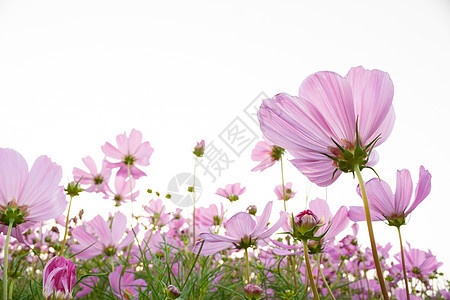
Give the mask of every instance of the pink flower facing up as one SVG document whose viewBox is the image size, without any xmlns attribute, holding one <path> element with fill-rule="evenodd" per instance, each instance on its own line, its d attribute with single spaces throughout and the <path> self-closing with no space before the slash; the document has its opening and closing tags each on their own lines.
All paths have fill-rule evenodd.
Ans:
<svg viewBox="0 0 450 300">
<path fill-rule="evenodd" d="M 232 202 L 236 201 L 238 200 L 240 195 L 241 195 L 245 192 L 246 188 L 244 187 L 240 188 L 240 183 L 237 183 L 233 184 L 227 184 L 225 188 L 226 189 L 219 188 L 216 192 L 216 194 L 226 198 Z"/>
<path fill-rule="evenodd" d="M 262 171 L 274 165 L 276 161 L 280 160 L 285 150 L 279 146 L 271 145 L 266 141 L 259 141 L 256 145 L 252 152 L 251 160 L 255 161 L 259 161 L 261 163 L 250 171 Z"/>
<path fill-rule="evenodd" d="M 211 233 L 201 233 L 200 237 L 205 241 L 201 250 L 201 255 L 211 255 L 223 250 L 233 247 L 239 250 L 242 249 L 246 249 L 253 246 L 256 246 L 264 240 L 268 238 L 285 223 L 287 216 L 283 211 L 278 221 L 269 229 L 267 227 L 271 212 L 273 203 L 268 201 L 261 216 L 257 218 L 257 222 L 253 219 L 251 215 L 245 212 L 240 212 L 231 217 L 227 222 L 226 226 L 226 232 L 225 236 Z M 201 241 L 196 244 L 195 250 L 199 252 Z"/>
<path fill-rule="evenodd" d="M 54 257 L 50 259 L 44 268 L 43 273 L 43 296 L 44 300 L 56 299 L 59 300 L 67 300 L 72 299 L 72 292 L 76 282 L 76 265 L 70 260 L 62 256 L 60 257 Z M 53 299 L 53 293 L 56 296 Z"/>
<path fill-rule="evenodd" d="M 78 241 L 78 244 L 72 244 L 71 249 L 73 253 L 78 253 L 76 256 L 81 259 L 90 259 L 99 255 L 114 256 L 117 252 L 126 248 L 133 242 L 135 238 L 134 234 L 130 229 L 124 238 L 127 227 L 127 219 L 121 212 L 117 212 L 111 221 L 106 221 L 99 215 L 92 220 L 85 223 L 85 226 L 79 226 L 72 230 L 73 237 Z M 137 225 L 134 230 L 137 235 L 138 230 Z"/>
<path fill-rule="evenodd" d="M 124 272 L 123 276 L 121 276 L 122 271 L 123 267 L 121 264 L 120 266 L 116 268 L 114 272 L 110 273 L 108 277 L 109 281 L 115 295 L 120 299 L 137 299 L 139 295 L 139 291 L 141 288 L 146 286 L 146 282 L 142 279 L 134 279 L 134 273 L 131 269 Z"/>
<path fill-rule="evenodd" d="M 299 97 L 292 96 L 284 93 L 277 95 L 273 98 L 264 100 L 259 110 L 258 115 L 262 132 L 270 141 L 286 149 L 295 159 L 290 161 L 311 181 L 320 186 L 327 186 L 331 184 L 339 177 L 342 172 L 354 172 L 356 165 L 361 169 L 368 167 L 376 163 L 376 153 L 372 152 L 372 148 L 384 142 L 391 133 L 395 118 L 394 110 L 392 105 L 393 91 L 393 84 L 388 74 L 378 70 L 367 70 L 361 67 L 351 68 L 346 77 L 326 71 L 313 74 L 304 80 L 299 90 Z"/>
<path fill-rule="evenodd" d="M 139 195 L 139 191 L 137 191 L 132 194 L 131 193 L 129 180 L 131 180 L 131 187 L 133 190 L 137 182 L 133 178 L 129 178 L 118 176 L 116 176 L 114 185 L 115 191 L 110 188 L 108 184 L 105 185 L 104 192 L 105 196 L 102 198 L 114 200 L 116 202 L 116 206 L 120 206 L 123 203 L 127 202 L 132 199 L 136 202 L 136 199 Z"/>
<path fill-rule="evenodd" d="M 389 185 L 385 182 L 375 177 L 366 183 L 366 190 L 371 212 L 372 220 L 376 221 L 381 220 L 387 220 L 389 225 L 398 227 L 405 224 L 405 218 L 429 195 L 431 188 L 431 174 L 421 165 L 418 184 L 416 185 L 414 202 L 410 205 L 412 195 L 413 187 L 411 176 L 409 171 L 405 169 L 397 171 L 397 184 L 395 194 L 393 194 Z M 350 207 L 349 218 L 354 221 L 360 221 L 365 220 L 364 210 L 363 207 L 354 207 Z M 360 196 L 362 196 L 358 185 L 357 191 Z"/>
<path fill-rule="evenodd" d="M 111 175 L 111 169 L 107 166 L 108 164 L 104 159 L 101 171 L 99 172 L 93 159 L 89 156 L 82 159 L 89 171 L 89 173 L 78 168 L 74 168 L 73 171 L 74 181 L 84 185 L 91 185 L 84 191 L 91 192 L 105 192 L 105 187 Z"/>
<path fill-rule="evenodd" d="M 221 202 L 221 209 L 220 214 L 217 206 L 218 205 L 212 204 L 207 208 L 205 208 L 201 207 L 197 209 L 196 222 L 197 224 L 206 226 L 211 227 L 223 224 L 224 212 L 223 204 Z"/>
<path fill-rule="evenodd" d="M 134 129 L 131 132 L 129 137 L 127 137 L 126 133 L 118 135 L 116 139 L 119 148 L 114 147 L 107 141 L 103 147 L 102 145 L 102 150 L 106 156 L 118 162 L 108 162 L 108 166 L 112 168 L 120 167 L 117 176 L 128 177 L 128 166 L 130 169 L 130 175 L 136 179 L 146 175 L 143 171 L 137 168 L 137 165 L 142 166 L 148 166 L 150 157 L 154 151 L 149 142 L 142 143 L 142 133 Z"/>
<path fill-rule="evenodd" d="M 67 201 L 64 192 L 64 187 L 59 185 L 62 175 L 61 167 L 54 163 L 46 156 L 41 156 L 37 158 L 30 170 L 23 156 L 14 150 L 0 148 L 0 231 L 6 235 L 10 222 L 13 221 L 12 235 L 23 242 L 22 233 L 39 221 L 49 220 L 60 216 L 64 211 L 67 205 Z"/>
<path fill-rule="evenodd" d="M 285 185 L 285 195 L 284 200 L 286 200 L 286 201 L 292 198 L 294 198 L 296 193 L 292 190 L 292 182 L 287 182 Z M 274 191 L 278 199 L 279 200 L 283 200 L 283 186 L 281 185 L 279 185 L 275 187 Z"/>
</svg>

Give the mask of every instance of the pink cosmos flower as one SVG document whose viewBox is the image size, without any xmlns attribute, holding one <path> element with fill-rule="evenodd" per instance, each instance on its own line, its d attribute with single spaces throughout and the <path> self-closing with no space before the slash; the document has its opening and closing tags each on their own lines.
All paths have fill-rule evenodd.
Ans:
<svg viewBox="0 0 450 300">
<path fill-rule="evenodd" d="M 146 211 L 149 215 L 148 216 L 150 220 L 151 224 L 162 226 L 168 224 L 170 219 L 170 215 L 169 214 L 165 212 L 166 207 L 163 204 L 162 200 L 158 198 L 157 200 L 152 199 L 149 203 L 149 205 L 144 207 L 145 213 Z"/>
<path fill-rule="evenodd" d="M 292 182 L 287 182 L 285 185 L 285 199 L 286 201 L 292 198 L 294 198 L 296 193 L 292 190 Z M 275 187 L 274 191 L 278 199 L 279 200 L 283 200 L 283 186 L 281 185 L 279 185 Z"/>
<path fill-rule="evenodd" d="M 202 208 L 204 207 L 197 208 L 196 221 L 197 224 L 201 224 L 205 226 L 211 226 L 220 225 L 223 223 L 223 219 L 224 211 L 223 205 L 221 202 L 221 210 L 220 214 L 217 205 L 213 204 L 212 204 L 207 208 Z"/>
<path fill-rule="evenodd" d="M 59 257 L 56 256 L 49 260 L 44 268 L 43 273 L 43 296 L 44 300 L 48 300 L 53 299 L 53 292 L 56 299 L 67 300 L 72 299 L 72 292 L 76 282 L 76 266 L 71 260 L 64 257 L 63 256 Z"/>
<path fill-rule="evenodd" d="M 251 215 L 245 212 L 240 212 L 231 217 L 227 222 L 226 226 L 226 232 L 225 236 L 211 233 L 201 233 L 200 237 L 205 241 L 201 252 L 202 255 L 211 255 L 220 251 L 233 247 L 239 250 L 260 244 L 263 240 L 267 239 L 286 222 L 287 216 L 284 212 L 281 212 L 279 220 L 269 229 L 267 227 L 271 212 L 273 203 L 268 201 L 261 216 L 257 218 L 257 222 L 253 219 Z M 201 241 L 196 244 L 195 250 L 198 251 L 202 242 Z"/>
<path fill-rule="evenodd" d="M 108 162 L 108 166 L 112 168 L 120 167 L 117 176 L 128 177 L 128 165 L 130 168 L 130 175 L 136 179 L 146 175 L 143 171 L 137 168 L 137 165 L 142 166 L 148 166 L 150 157 L 154 151 L 149 142 L 142 143 L 142 133 L 134 129 L 131 132 L 129 137 L 127 137 L 126 133 L 120 134 L 116 137 L 118 148 L 114 147 L 107 141 L 103 147 L 102 145 L 102 150 L 106 156 L 119 162 Z"/>
<path fill-rule="evenodd" d="M 54 163 L 46 156 L 41 156 L 37 158 L 30 170 L 28 170 L 28 166 L 22 155 L 12 149 L 4 149 L 0 148 L 0 231 L 6 234 L 11 216 L 14 215 L 14 225 L 11 235 L 23 241 L 21 234 L 37 222 L 52 219 L 61 215 L 65 210 L 67 203 L 64 191 L 64 187 L 59 185 L 62 175 L 61 167 Z M 8 212 L 8 218 L 6 218 L 5 212 Z"/>
<path fill-rule="evenodd" d="M 203 140 L 199 141 L 201 142 L 197 142 L 197 144 L 194 148 L 193 154 L 197 156 L 198 157 L 203 157 L 203 156 L 205 149 L 205 141 Z"/>
<path fill-rule="evenodd" d="M 105 185 L 104 190 L 104 195 L 105 193 L 104 199 L 110 199 L 116 201 L 116 206 L 120 206 L 121 204 L 126 202 L 129 200 L 133 199 L 134 202 L 139 195 L 139 191 L 134 192 L 131 196 L 130 184 L 129 180 L 131 180 L 131 186 L 134 190 L 136 183 L 135 179 L 118 176 L 116 175 L 115 180 L 114 188 L 115 186 L 115 192 L 110 188 L 108 184 Z"/>
<path fill-rule="evenodd" d="M 238 200 L 240 195 L 241 195 L 245 192 L 246 188 L 244 187 L 240 188 L 240 183 L 236 183 L 234 184 L 227 184 L 225 188 L 226 189 L 219 188 L 216 192 L 216 194 L 226 198 L 230 200 L 231 202 L 236 201 Z"/>
<path fill-rule="evenodd" d="M 80 184 L 91 185 L 84 191 L 91 192 L 104 192 L 105 186 L 109 180 L 111 173 L 111 169 L 107 167 L 107 163 L 104 159 L 102 166 L 102 169 L 99 173 L 94 161 L 90 155 L 82 159 L 89 171 L 89 173 L 80 169 L 75 167 L 73 170 L 74 181 L 76 182 L 80 181 Z"/>
<path fill-rule="evenodd" d="M 304 80 L 299 90 L 299 97 L 292 96 L 287 94 L 278 94 L 274 98 L 264 100 L 259 110 L 258 115 L 262 132 L 270 141 L 284 148 L 296 158 L 290 161 L 311 181 L 320 186 L 327 186 L 331 184 L 340 176 L 341 172 L 352 172 L 355 163 L 359 163 L 361 168 L 375 163 L 376 157 L 375 152 L 371 152 L 371 147 L 379 145 L 385 141 L 391 133 L 395 118 L 394 110 L 392 105 L 393 91 L 393 84 L 388 74 L 378 70 L 367 70 L 361 67 L 351 68 L 346 77 L 326 71 L 313 74 Z M 358 119 L 359 144 L 357 146 L 356 125 Z"/>
<path fill-rule="evenodd" d="M 276 163 L 281 157 L 284 152 L 284 149 L 275 145 L 271 145 L 265 140 L 257 143 L 255 147 L 252 152 L 252 156 L 251 157 L 253 161 L 258 161 L 261 163 L 250 171 L 262 171 L 270 167 Z"/>
<path fill-rule="evenodd" d="M 427 252 L 417 249 L 412 248 L 408 242 L 408 249 L 405 248 L 405 259 L 406 269 L 409 275 L 427 281 L 426 277 L 430 275 L 441 266 L 444 264 L 437 261 L 436 257 L 432 254 L 430 250 Z M 402 260 L 399 252 L 395 257 L 397 261 L 401 264 Z"/>
<path fill-rule="evenodd" d="M 370 180 L 366 183 L 366 187 L 367 195 L 371 212 L 372 220 L 388 220 L 390 225 L 399 226 L 405 224 L 405 218 L 429 195 L 431 188 L 431 174 L 421 165 L 418 184 L 416 186 L 414 202 L 410 205 L 413 188 L 411 176 L 409 171 L 405 169 L 397 171 L 397 184 L 395 194 L 393 194 L 391 189 L 385 181 L 374 178 Z M 363 207 L 356 207 L 350 207 L 349 217 L 352 221 L 360 221 L 365 220 L 364 210 Z M 361 195 L 358 185 L 358 194 Z"/>
<path fill-rule="evenodd" d="M 122 271 L 123 267 L 121 264 L 120 266 L 116 268 L 114 272 L 110 273 L 108 277 L 109 281 L 115 295 L 120 299 L 137 299 L 139 295 L 139 291 L 141 288 L 146 286 L 146 282 L 142 279 L 134 279 L 134 274 L 133 270 L 128 270 L 124 272 L 123 276 L 121 276 Z"/>
<path fill-rule="evenodd" d="M 135 239 L 134 233 L 130 230 L 128 232 L 124 237 L 127 227 L 127 220 L 124 214 L 117 212 L 111 221 L 106 221 L 99 215 L 92 220 L 85 223 L 85 226 L 79 226 L 73 229 L 72 235 L 78 242 L 78 244 L 72 244 L 71 249 L 73 253 L 79 253 L 75 256 L 82 259 L 89 259 L 100 255 L 113 256 L 119 251 L 124 249 L 130 245 Z M 138 230 L 137 225 L 134 230 L 137 235 Z"/>
</svg>

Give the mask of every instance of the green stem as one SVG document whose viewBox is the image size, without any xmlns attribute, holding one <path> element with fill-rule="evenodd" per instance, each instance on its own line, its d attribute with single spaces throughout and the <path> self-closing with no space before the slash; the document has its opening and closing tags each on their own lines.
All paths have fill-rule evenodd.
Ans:
<svg viewBox="0 0 450 300">
<path fill-rule="evenodd" d="M 282 184 L 283 196 L 284 209 L 285 213 L 287 211 L 286 202 L 286 190 L 284 180 L 283 163 L 282 157 L 280 157 L 281 173 Z"/>
<path fill-rule="evenodd" d="M 362 197 L 366 219 L 370 240 L 372 251 L 373 256 L 379 282 L 382 293 L 385 300 L 388 300 L 389 298 L 385 283 L 384 278 L 379 259 L 374 235 L 373 230 L 371 217 L 370 210 L 365 187 L 365 184 L 362 178 L 359 166 L 357 163 L 354 168 L 356 174 L 358 179 Z"/>
<path fill-rule="evenodd" d="M 4 258 L 3 279 L 3 299 L 6 300 L 8 299 L 8 271 L 9 255 L 8 250 L 9 252 L 9 245 L 10 237 L 13 226 L 15 220 L 14 219 L 10 219 L 9 221 L 9 225 L 6 238 L 4 252 Z"/>
<path fill-rule="evenodd" d="M 60 253 L 60 256 L 63 256 L 64 252 L 65 245 L 66 243 L 68 230 L 69 218 L 71 206 L 72 201 L 73 197 L 74 196 L 70 196 L 70 199 L 69 203 L 67 217 L 66 215 L 65 231 L 63 240 Z"/>
<path fill-rule="evenodd" d="M 110 259 L 112 270 L 113 273 L 115 268 L 114 267 L 114 263 L 113 256 L 110 256 Z"/>
<path fill-rule="evenodd" d="M 404 251 L 402 243 L 402 239 L 400 230 L 400 226 L 397 227 L 398 230 L 400 245 L 402 262 L 403 272 L 405 284 L 406 295 L 408 300 L 410 300 L 410 296 L 408 283 L 408 279 L 407 275 L 405 262 Z"/>
<path fill-rule="evenodd" d="M 310 284 L 314 295 L 314 299 L 317 300 L 321 299 L 319 298 L 315 283 L 314 281 L 312 272 L 310 262 L 308 251 L 307 241 L 305 240 L 303 240 L 303 245 L 305 261 L 307 269 L 307 276 L 308 274 Z"/>
<path fill-rule="evenodd" d="M 197 156 L 196 156 L 194 165 L 193 188 L 192 193 L 193 191 L 193 247 L 195 246 L 196 236 L 196 210 L 195 206 L 196 202 L 195 185 L 195 181 L 196 177 L 195 177 L 197 161 Z"/>
<path fill-rule="evenodd" d="M 11 282 L 9 292 L 9 298 L 12 299 L 13 289 L 14 283 L 14 279 L 12 279 Z"/>
<path fill-rule="evenodd" d="M 131 209 L 131 225 L 133 228 L 134 218 L 134 212 L 133 208 L 134 206 L 133 202 L 134 202 L 133 196 L 132 185 L 132 180 L 131 175 L 130 166 L 131 165 L 127 164 L 127 170 L 129 182 L 130 187 L 130 191 Z"/>
<path fill-rule="evenodd" d="M 325 285 L 331 298 L 334 300 L 336 300 L 330 287 L 327 282 L 325 277 L 322 271 L 323 270 L 319 268 L 320 274 L 322 278 L 323 282 Z"/>
<path fill-rule="evenodd" d="M 246 284 L 249 284 L 250 283 L 249 274 L 250 274 L 249 271 L 249 261 L 247 248 L 245 248 L 245 252 L 246 266 L 246 282 L 247 280 Z"/>
</svg>

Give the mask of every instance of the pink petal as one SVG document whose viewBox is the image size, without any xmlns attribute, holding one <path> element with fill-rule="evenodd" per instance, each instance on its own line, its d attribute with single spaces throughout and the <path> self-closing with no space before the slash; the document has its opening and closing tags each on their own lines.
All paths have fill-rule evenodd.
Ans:
<svg viewBox="0 0 450 300">
<path fill-rule="evenodd" d="M 135 129 L 132 129 L 128 139 L 128 149 L 130 154 L 131 154 L 135 153 L 137 148 L 141 145 L 142 141 L 142 133 L 139 131 Z"/>
<path fill-rule="evenodd" d="M 309 207 L 320 220 L 323 216 L 324 218 L 324 222 L 328 224 L 328 222 L 332 216 L 332 214 L 326 201 L 322 199 L 318 198 L 309 202 Z"/>
<path fill-rule="evenodd" d="M 0 204 L 6 206 L 12 199 L 14 197 L 17 199 L 21 192 L 22 187 L 27 177 L 28 173 L 28 168 L 27 164 L 25 160 L 21 154 L 12 149 L 6 149 L 0 148 Z"/>
<path fill-rule="evenodd" d="M 385 119 L 392 107 L 392 103 L 394 87 L 388 73 L 377 70 L 367 70 L 362 67 L 357 67 L 351 69 L 346 76 L 351 87 L 353 95 L 355 109 L 355 114 L 359 116 L 359 130 L 362 145 L 366 145 L 374 139 L 377 135 L 381 133 L 381 140 L 376 143 L 378 145 L 385 141 L 390 132 L 381 132 L 380 128 Z"/>
<path fill-rule="evenodd" d="M 360 206 L 350 206 L 349 209 L 348 216 L 350 220 L 355 222 L 364 221 L 366 220 L 364 209 L 364 207 Z M 376 221 L 385 220 L 385 217 L 382 215 L 377 211 L 372 210 L 370 213 L 371 213 L 371 217 L 372 221 Z"/>
<path fill-rule="evenodd" d="M 280 212 L 280 217 L 278 221 L 269 229 L 265 231 L 259 235 L 259 239 L 263 240 L 264 239 L 268 238 L 274 233 L 286 222 L 287 218 L 287 213 L 283 212 Z"/>
<path fill-rule="evenodd" d="M 420 168 L 419 180 L 416 187 L 415 193 L 415 197 L 414 201 L 407 211 L 406 215 L 412 212 L 429 194 L 431 190 L 431 175 L 422 165 Z"/>
<path fill-rule="evenodd" d="M 255 222 L 248 213 L 240 212 L 231 217 L 228 221 L 226 225 L 226 231 L 227 229 L 226 235 L 232 238 L 238 239 L 239 240 L 245 236 L 250 237 L 254 230 L 256 225 Z"/>
<path fill-rule="evenodd" d="M 98 174 L 98 171 L 94 161 L 91 156 L 86 156 L 86 157 L 82 159 L 85 164 L 91 173 L 91 174 L 96 175 Z"/>
<path fill-rule="evenodd" d="M 389 217 L 395 212 L 394 205 L 394 196 L 390 187 L 386 182 L 377 178 L 373 178 L 367 182 L 365 186 L 369 203 L 369 208 L 370 206 L 371 211 L 376 211 L 385 216 Z"/>
<path fill-rule="evenodd" d="M 331 226 L 330 228 L 325 235 L 324 238 L 325 241 L 329 240 L 334 239 L 334 237 L 344 230 L 348 225 L 350 220 L 348 218 L 348 212 L 346 207 L 342 205 L 331 220 Z M 326 225 L 322 227 L 323 229 Z"/>
<path fill-rule="evenodd" d="M 97 215 L 94 219 L 89 222 L 89 224 L 95 231 L 100 241 L 106 246 L 113 246 L 114 244 L 112 240 L 111 229 L 110 231 L 109 225 L 101 216 Z"/>
<path fill-rule="evenodd" d="M 126 216 L 120 212 L 117 212 L 114 217 L 113 220 L 111 228 L 112 240 L 112 245 L 117 245 L 119 241 L 122 237 L 126 230 L 127 220 Z"/>
<path fill-rule="evenodd" d="M 397 171 L 397 175 L 396 188 L 394 206 L 395 206 L 394 211 L 397 216 L 401 216 L 403 214 L 410 203 L 413 189 L 413 185 L 410 172 L 404 169 Z"/>
<path fill-rule="evenodd" d="M 258 223 L 253 227 L 254 229 L 251 233 L 251 235 L 258 236 L 267 228 L 267 225 L 270 217 L 273 204 L 272 200 L 271 202 L 270 200 L 266 205 L 261 215 L 258 220 Z"/>
<path fill-rule="evenodd" d="M 124 156 L 117 148 L 113 146 L 108 142 L 106 142 L 101 148 L 104 154 L 109 157 L 120 160 L 122 160 L 123 156 Z"/>
</svg>

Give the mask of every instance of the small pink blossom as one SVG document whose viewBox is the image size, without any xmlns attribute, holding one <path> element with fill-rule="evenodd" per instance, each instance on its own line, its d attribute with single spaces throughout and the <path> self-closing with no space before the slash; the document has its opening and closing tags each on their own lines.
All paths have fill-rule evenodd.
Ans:
<svg viewBox="0 0 450 300">
<path fill-rule="evenodd" d="M 296 193 L 292 190 L 292 182 L 287 182 L 285 185 L 285 199 L 286 201 L 292 198 L 294 198 Z M 283 200 L 283 186 L 281 185 L 279 185 L 275 187 L 274 191 L 278 199 L 279 200 Z"/>
<path fill-rule="evenodd" d="M 99 173 L 94 161 L 90 155 L 82 159 L 89 171 L 89 173 L 78 168 L 74 168 L 73 171 L 74 181 L 84 185 L 91 185 L 84 191 L 91 192 L 104 192 L 105 186 L 109 180 L 111 173 L 111 169 L 107 165 L 108 163 L 104 160 L 102 165 L 102 169 Z"/>
<path fill-rule="evenodd" d="M 43 299 L 48 300 L 53 299 L 53 293 L 56 299 L 67 300 L 72 299 L 72 292 L 76 282 L 76 266 L 71 260 L 64 257 L 63 256 L 59 257 L 56 256 L 49 260 L 44 268 L 43 273 Z"/>
<path fill-rule="evenodd" d="M 116 138 L 118 148 L 115 147 L 108 142 L 107 141 L 103 147 L 102 145 L 102 150 L 107 157 L 119 162 L 111 162 L 107 161 L 110 168 L 120 167 L 117 176 L 128 177 L 128 167 L 130 167 L 130 175 L 136 179 L 146 175 L 143 171 L 137 168 L 137 165 L 142 166 L 148 166 L 150 157 L 154 151 L 149 142 L 142 142 L 142 132 L 133 129 L 128 138 L 126 134 L 119 134 Z"/>
<path fill-rule="evenodd" d="M 197 142 L 197 144 L 194 148 L 193 154 L 197 156 L 198 157 L 203 157 L 203 156 L 205 149 L 205 141 L 203 140 L 199 141 L 201 142 Z"/>
<path fill-rule="evenodd" d="M 251 159 L 254 161 L 259 161 L 260 163 L 254 168 L 250 171 L 262 171 L 274 165 L 276 161 L 280 160 L 283 153 L 284 153 L 284 149 L 275 145 L 271 145 L 266 141 L 261 141 L 257 143 L 255 147 L 252 151 Z"/>
<path fill-rule="evenodd" d="M 102 198 L 114 200 L 116 202 L 116 206 L 119 206 L 123 203 L 125 203 L 132 199 L 136 202 L 136 199 L 139 195 L 139 190 L 131 194 L 130 185 L 130 179 L 131 181 L 131 188 L 135 189 L 134 188 L 136 184 L 136 180 L 133 178 L 129 178 L 118 176 L 116 176 L 114 184 L 115 192 L 110 188 L 108 184 L 105 185 L 104 192 L 105 196 Z"/>
<path fill-rule="evenodd" d="M 137 299 L 139 295 L 139 291 L 141 288 L 146 286 L 146 282 L 142 279 L 134 279 L 134 274 L 133 270 L 126 270 L 122 276 L 122 272 L 123 266 L 117 267 L 114 272 L 110 273 L 108 277 L 109 281 L 115 295 L 120 299 Z"/>
<path fill-rule="evenodd" d="M 216 194 L 226 198 L 232 202 L 238 200 L 240 195 L 241 195 L 245 192 L 246 188 L 244 187 L 240 188 L 240 183 L 236 183 L 234 184 L 227 184 L 225 188 L 226 189 L 219 188 L 216 192 Z"/>
<path fill-rule="evenodd" d="M 443 263 L 437 261 L 436 257 L 432 254 L 430 250 L 427 252 L 417 249 L 412 248 L 408 242 L 408 249 L 404 249 L 406 269 L 409 276 L 418 278 L 427 281 L 427 277 L 439 268 Z M 399 263 L 403 263 L 399 252 L 395 257 Z"/>
<path fill-rule="evenodd" d="M 234 247 L 237 249 L 243 249 L 260 244 L 263 241 L 268 238 L 274 233 L 286 222 L 287 216 L 284 212 L 282 212 L 277 222 L 269 229 L 267 227 L 271 212 L 273 203 L 268 201 L 261 216 L 257 218 L 257 222 L 253 219 L 251 215 L 245 212 L 240 212 L 231 217 L 227 222 L 226 227 L 226 232 L 225 236 L 211 233 L 201 233 L 200 237 L 205 241 L 201 252 L 202 255 L 210 255 L 229 248 Z M 198 251 L 202 242 L 201 241 L 196 243 L 196 251 Z"/>
</svg>

